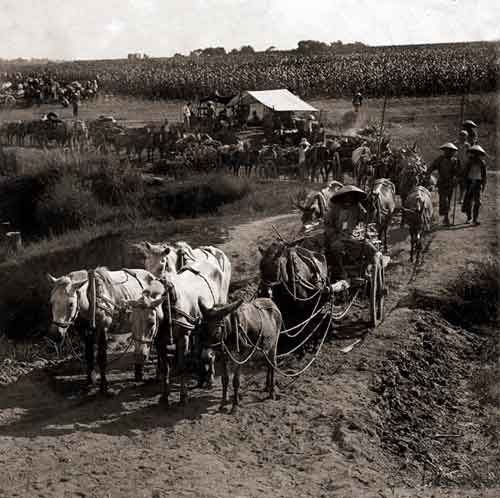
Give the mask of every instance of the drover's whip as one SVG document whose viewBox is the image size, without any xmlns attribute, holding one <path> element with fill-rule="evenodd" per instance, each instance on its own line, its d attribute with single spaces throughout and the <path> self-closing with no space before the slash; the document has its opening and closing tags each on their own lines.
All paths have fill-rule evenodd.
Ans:
<svg viewBox="0 0 500 498">
<path fill-rule="evenodd" d="M 464 117 L 465 108 L 466 94 L 467 92 L 467 98 L 470 90 L 471 80 L 469 77 L 469 81 L 467 91 L 462 94 L 461 104 L 459 117 L 459 121 L 457 129 L 457 134 L 458 140 L 460 136 L 460 132 L 462 124 Z M 453 204 L 452 225 L 455 226 L 455 221 L 457 198 L 457 191 L 459 187 L 458 185 L 454 185 L 453 192 L 453 199 L 454 197 Z M 460 173 L 462 173 L 464 165 L 459 165 L 460 169 Z"/>
</svg>

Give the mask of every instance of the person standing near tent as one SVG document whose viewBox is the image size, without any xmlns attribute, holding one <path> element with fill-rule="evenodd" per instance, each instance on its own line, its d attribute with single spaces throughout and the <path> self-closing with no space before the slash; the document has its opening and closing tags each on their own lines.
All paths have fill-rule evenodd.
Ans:
<svg viewBox="0 0 500 498">
<path fill-rule="evenodd" d="M 191 128 L 191 104 L 189 101 L 188 103 L 184 105 L 182 110 L 184 127 L 188 132 Z"/>
<path fill-rule="evenodd" d="M 299 144 L 298 159 L 299 177 L 302 179 L 307 176 L 307 167 L 306 160 L 307 152 L 310 148 L 310 144 L 304 136 Z"/>
</svg>

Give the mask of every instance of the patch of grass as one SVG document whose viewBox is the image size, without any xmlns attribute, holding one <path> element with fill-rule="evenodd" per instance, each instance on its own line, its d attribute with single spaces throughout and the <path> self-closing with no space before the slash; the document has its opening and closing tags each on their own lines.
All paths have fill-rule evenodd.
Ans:
<svg viewBox="0 0 500 498">
<path fill-rule="evenodd" d="M 287 183 L 271 181 L 262 181 L 252 185 L 252 188 L 246 196 L 239 200 L 230 204 L 224 205 L 220 210 L 220 214 L 225 215 L 237 214 L 255 215 L 257 214 L 270 216 L 287 213 L 294 209 L 293 204 L 293 200 L 305 198 L 307 191 L 302 184 L 291 182 Z"/>
<path fill-rule="evenodd" d="M 463 305 L 460 311 L 462 315 L 467 317 L 471 322 L 479 324 L 484 323 L 499 323 L 498 307 L 500 298 L 500 257 L 492 257 L 482 261 L 476 261 L 470 262 L 464 271 L 450 286 L 449 291 L 463 301 Z"/>
<path fill-rule="evenodd" d="M 468 105 L 467 112 L 480 126 L 482 123 L 496 124 L 499 111 L 500 111 L 498 99 L 496 94 L 489 93 L 487 94 L 475 95 L 470 101 Z"/>
<path fill-rule="evenodd" d="M 198 176 L 180 184 L 168 184 L 152 194 L 145 200 L 145 205 L 151 206 L 151 211 L 143 214 L 159 217 L 169 216 L 178 217 L 195 217 L 205 214 L 217 214 L 223 205 L 234 203 L 248 195 L 254 188 L 248 179 L 226 175 L 214 174 L 210 175 Z"/>
</svg>

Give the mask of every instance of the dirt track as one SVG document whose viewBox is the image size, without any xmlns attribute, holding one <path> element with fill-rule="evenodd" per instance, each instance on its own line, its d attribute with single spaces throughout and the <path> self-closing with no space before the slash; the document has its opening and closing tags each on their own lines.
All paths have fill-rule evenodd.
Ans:
<svg viewBox="0 0 500 498">
<path fill-rule="evenodd" d="M 363 308 L 354 309 L 349 322 L 336 326 L 336 337 L 326 344 L 318 362 L 295 382 L 280 379 L 281 398 L 274 402 L 262 400 L 263 375 L 246 377 L 244 405 L 238 416 L 218 413 L 219 387 L 211 391 L 192 390 L 189 406 L 166 409 L 158 405 L 157 386 L 132 383 L 128 356 L 112 365 L 111 384 L 118 394 L 110 400 L 83 394 L 78 387 L 81 378 L 77 364 L 67 364 L 51 372 L 35 371 L 13 384 L 0 388 L 0 497 L 48 497 L 128 498 L 173 497 L 391 497 L 498 496 L 499 489 L 471 489 L 480 477 L 493 485 L 498 476 L 491 478 L 488 458 L 482 426 L 486 415 L 469 388 L 470 375 L 479 364 L 480 339 L 444 323 L 438 314 L 409 308 L 408 295 L 411 287 L 439 290 L 463 268 L 469 258 L 482 257 L 496 246 L 496 177 L 491 175 L 480 226 L 435 230 L 422 266 L 416 270 L 409 264 L 407 235 L 396 227 L 391 233 L 393 261 L 388 271 L 390 294 L 387 305 L 388 315 L 382 326 L 364 337 Z M 251 223 L 234 228 L 223 248 L 230 257 L 240 279 L 255 274 L 258 244 L 274 237 L 271 221 L 285 237 L 297 228 L 296 214 Z M 346 355 L 338 349 L 362 335 L 365 340 Z M 461 433 L 456 439 L 434 439 L 435 433 Z"/>
</svg>

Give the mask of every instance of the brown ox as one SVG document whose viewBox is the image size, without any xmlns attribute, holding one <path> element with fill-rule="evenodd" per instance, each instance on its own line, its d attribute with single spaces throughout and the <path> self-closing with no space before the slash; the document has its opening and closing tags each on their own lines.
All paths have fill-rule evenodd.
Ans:
<svg viewBox="0 0 500 498">
<path fill-rule="evenodd" d="M 385 251 L 387 251 L 387 234 L 395 209 L 395 185 L 388 179 L 381 178 L 375 181 L 372 188 L 369 192 L 366 200 L 369 222 L 376 223 L 379 237 L 383 242 Z"/>
<path fill-rule="evenodd" d="M 257 351 L 264 354 L 267 364 L 266 390 L 272 400 L 275 396 L 274 370 L 276 366 L 276 355 L 277 345 L 282 324 L 282 317 L 277 305 L 269 298 L 258 298 L 251 302 L 245 303 L 241 300 L 224 306 L 217 306 L 211 309 L 201 307 L 204 319 L 206 323 L 207 337 L 209 343 L 220 343 L 222 364 L 222 381 L 223 389 L 221 405 L 222 410 L 228 402 L 227 395 L 229 382 L 228 363 L 234 364 L 232 413 L 236 411 L 239 405 L 240 367 L 249 361 Z"/>
<path fill-rule="evenodd" d="M 425 234 L 430 232 L 431 228 L 433 209 L 430 192 L 424 187 L 418 186 L 407 196 L 405 205 L 402 209 L 405 215 L 405 221 L 409 226 L 411 241 L 410 261 L 413 261 L 414 252 L 416 254 L 416 263 L 420 262 L 422 249 L 422 240 Z"/>
</svg>

